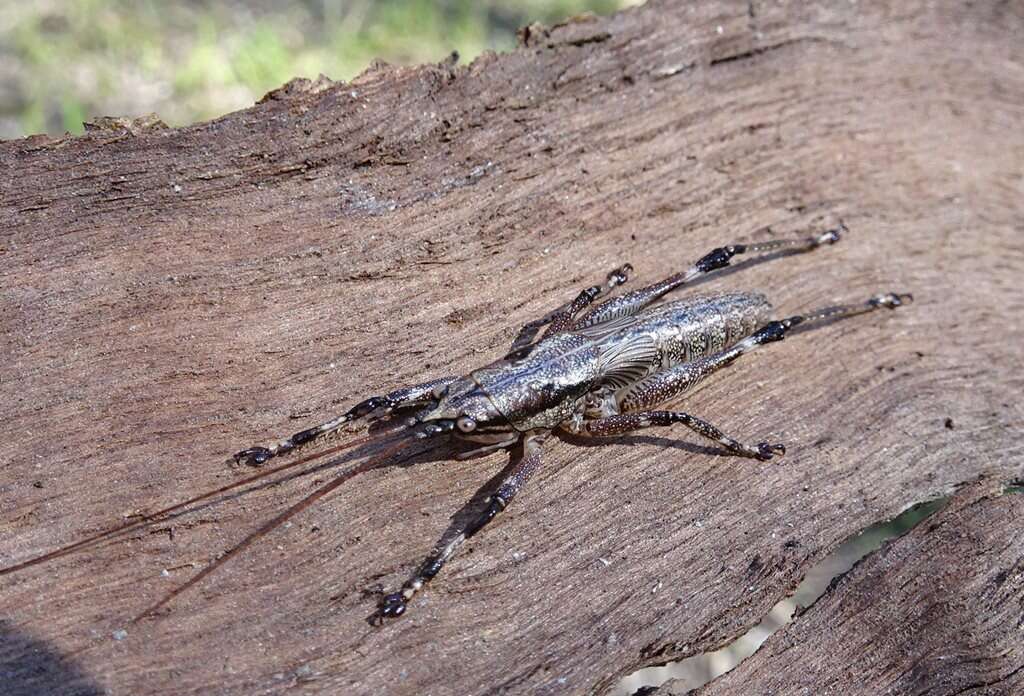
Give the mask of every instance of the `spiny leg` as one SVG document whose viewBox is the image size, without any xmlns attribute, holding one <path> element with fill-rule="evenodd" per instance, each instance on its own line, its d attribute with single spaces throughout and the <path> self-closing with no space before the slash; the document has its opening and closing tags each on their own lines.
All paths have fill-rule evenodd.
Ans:
<svg viewBox="0 0 1024 696">
<path fill-rule="evenodd" d="M 507 357 L 513 357 L 523 349 L 530 345 L 537 334 L 543 326 L 550 325 L 544 336 L 562 331 L 572 324 L 574 317 L 580 312 L 600 297 L 608 294 L 616 287 L 625 283 L 633 269 L 631 265 L 627 263 L 609 272 L 606 282 L 602 285 L 596 285 L 586 288 L 572 301 L 563 305 L 544 316 L 523 326 L 509 350 Z"/>
<path fill-rule="evenodd" d="M 461 529 L 452 540 L 434 552 L 411 578 L 404 583 L 401 591 L 389 594 L 383 597 L 379 610 L 382 617 L 396 617 L 404 613 L 410 599 L 427 583 L 436 576 L 441 569 L 463 543 L 483 528 L 499 513 L 504 510 L 536 469 L 540 466 L 542 442 L 548 433 L 527 435 L 524 439 L 522 456 L 515 465 L 511 473 L 485 502 L 487 506 L 481 515 Z"/>
<path fill-rule="evenodd" d="M 771 459 L 774 454 L 784 454 L 786 448 L 780 444 L 759 443 L 755 446 L 745 444 L 727 435 L 711 423 L 686 413 L 675 411 L 645 411 L 641 412 L 622 414 L 584 421 L 579 425 L 570 426 L 570 432 L 580 435 L 599 437 L 616 436 L 648 427 L 665 426 L 681 423 L 706 438 L 716 441 L 734 454 L 765 460 Z"/>
<path fill-rule="evenodd" d="M 763 254 L 782 250 L 809 251 L 826 244 L 838 242 L 845 227 L 841 227 L 807 238 L 771 240 L 757 243 L 728 245 L 714 249 L 687 269 L 657 283 L 625 294 L 605 302 L 572 324 L 571 329 L 585 328 L 617 318 L 635 314 L 673 290 L 701 276 L 728 266 L 734 256 L 742 254 Z"/>
<path fill-rule="evenodd" d="M 717 441 L 734 453 L 769 460 L 773 454 L 785 453 L 785 447 L 762 442 L 755 446 L 744 445 L 707 422 L 684 413 L 649 410 L 686 392 L 710 374 L 730 364 L 742 355 L 766 344 L 782 340 L 792 328 L 858 315 L 881 308 L 893 309 L 911 301 L 913 296 L 889 293 L 876 296 L 864 302 L 823 308 L 803 315 L 795 315 L 782 320 L 769 322 L 749 336 L 727 349 L 707 357 L 660 371 L 616 393 L 616 404 L 620 414 L 572 424 L 567 428 L 572 432 L 585 435 L 613 435 L 644 427 L 682 423 L 704 436 Z"/>
<path fill-rule="evenodd" d="M 274 457 L 291 451 L 337 429 L 348 422 L 370 415 L 385 415 L 397 408 L 415 405 L 427 401 L 435 395 L 436 391 L 459 378 L 455 376 L 450 376 L 395 390 L 383 396 L 374 396 L 360 402 L 343 414 L 321 424 L 298 432 L 267 447 L 254 447 L 236 453 L 233 457 L 235 461 L 253 466 L 260 466 Z"/>
</svg>

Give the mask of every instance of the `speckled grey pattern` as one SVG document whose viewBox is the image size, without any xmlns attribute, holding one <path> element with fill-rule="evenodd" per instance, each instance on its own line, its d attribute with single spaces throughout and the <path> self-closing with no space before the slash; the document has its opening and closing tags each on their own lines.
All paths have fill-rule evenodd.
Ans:
<svg viewBox="0 0 1024 696">
<path fill-rule="evenodd" d="M 517 361 L 500 361 L 470 374 L 489 397 L 497 410 L 519 431 L 524 432 L 538 428 L 552 428 L 573 415 L 585 394 L 599 381 L 601 351 L 596 341 L 576 333 L 562 333 L 543 339 L 527 357 Z"/>
<path fill-rule="evenodd" d="M 582 421 L 651 408 L 686 392 L 703 378 L 759 345 L 780 340 L 792 326 L 862 313 L 882 307 L 896 307 L 911 297 L 892 294 L 878 296 L 863 303 L 826 308 L 768 324 L 771 305 L 762 293 L 722 293 L 667 302 L 593 325 L 581 326 L 582 320 L 559 333 L 543 338 L 518 357 L 501 359 L 450 384 L 434 405 L 416 416 L 430 434 L 449 432 L 468 440 L 493 441 L 480 436 L 513 430 L 523 433 L 560 428 L 583 433 Z M 471 432 L 458 432 L 449 424 L 446 429 L 434 423 L 439 420 L 450 422 L 462 416 L 472 417 L 480 428 Z"/>
<path fill-rule="evenodd" d="M 581 412 L 586 397 L 607 387 L 628 394 L 632 385 L 662 370 L 702 358 L 731 346 L 766 322 L 771 308 L 767 300 L 761 293 L 731 293 L 696 297 L 662 304 L 632 316 L 615 319 L 592 327 L 577 328 L 541 340 L 527 356 L 519 360 L 499 361 L 470 374 L 497 409 L 516 430 L 524 432 L 540 428 L 552 429 Z"/>
</svg>

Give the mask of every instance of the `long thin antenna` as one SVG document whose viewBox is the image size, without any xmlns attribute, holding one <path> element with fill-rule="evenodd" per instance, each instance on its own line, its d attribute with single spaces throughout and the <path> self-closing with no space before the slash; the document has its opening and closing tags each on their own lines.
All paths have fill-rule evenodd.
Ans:
<svg viewBox="0 0 1024 696">
<path fill-rule="evenodd" d="M 342 473 L 338 477 L 314 491 L 264 524 L 182 585 L 174 589 L 158 602 L 150 607 L 133 619 L 131 623 L 136 623 L 159 610 L 185 591 L 199 583 L 229 560 L 274 529 L 339 487 L 346 481 L 355 475 L 371 469 L 384 459 L 409 442 L 405 440 L 400 440 L 381 454 L 357 465 Z"/>
<path fill-rule="evenodd" d="M 309 456 L 265 470 L 253 475 L 151 513 L 144 515 L 137 519 L 98 533 L 39 556 L 5 568 L 0 568 L 0 576 L 5 575 L 61 557 L 86 548 L 118 534 L 138 528 L 159 520 L 164 516 L 181 509 L 286 470 L 299 466 L 315 459 L 330 455 L 360 445 L 365 444 L 378 437 L 378 435 L 363 437 Z"/>
</svg>

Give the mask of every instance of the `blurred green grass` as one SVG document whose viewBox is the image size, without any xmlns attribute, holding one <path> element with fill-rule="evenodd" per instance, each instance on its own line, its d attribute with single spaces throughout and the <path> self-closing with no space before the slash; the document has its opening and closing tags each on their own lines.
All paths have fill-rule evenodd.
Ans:
<svg viewBox="0 0 1024 696">
<path fill-rule="evenodd" d="M 261 95 L 295 77 L 351 79 L 376 58 L 399 64 L 437 62 L 456 49 L 466 62 L 486 49 L 505 50 L 514 47 L 516 29 L 533 21 L 552 23 L 586 11 L 607 15 L 636 0 L 439 0 L 293 0 L 289 1 L 139 0 L 0 0 L 0 139 L 35 133 L 82 133 L 82 121 L 98 116 L 137 116 L 155 111 L 169 125 L 182 125 L 215 117 L 251 105 Z"/>
</svg>

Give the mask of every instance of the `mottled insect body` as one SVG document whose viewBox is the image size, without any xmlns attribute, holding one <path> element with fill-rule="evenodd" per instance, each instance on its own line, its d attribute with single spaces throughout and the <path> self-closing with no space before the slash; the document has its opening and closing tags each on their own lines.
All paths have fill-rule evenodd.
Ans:
<svg viewBox="0 0 1024 696">
<path fill-rule="evenodd" d="M 681 411 L 653 410 L 659 405 L 681 396 L 708 376 L 745 353 L 782 338 L 796 325 L 855 315 L 883 307 L 894 308 L 911 299 L 909 295 L 883 294 L 858 304 L 840 305 L 771 322 L 769 301 L 761 293 L 722 293 L 660 303 L 664 295 L 696 278 L 728 265 L 735 254 L 809 250 L 840 240 L 839 228 L 811 238 L 731 245 L 713 250 L 687 269 L 660 282 L 611 299 L 587 311 L 596 300 L 627 280 L 629 264 L 611 271 L 605 284 L 584 289 L 573 301 L 523 327 L 506 357 L 464 375 L 442 378 L 367 399 L 335 419 L 296 434 L 269 447 L 255 447 L 235 454 L 236 461 L 257 465 L 361 417 L 384 417 L 399 409 L 413 409 L 404 426 L 419 439 L 448 435 L 482 445 L 463 456 L 501 448 L 517 452 L 512 472 L 489 498 L 481 515 L 430 556 L 400 591 L 384 596 L 380 608 L 382 617 L 402 615 L 412 597 L 438 573 L 457 548 L 503 510 L 540 464 L 541 446 L 552 431 L 560 430 L 583 436 L 613 436 L 647 427 L 681 424 L 738 455 L 767 460 L 786 451 L 782 444 L 746 444 L 725 434 L 714 425 Z"/>
<path fill-rule="evenodd" d="M 612 415 L 619 412 L 614 404 L 632 396 L 631 403 L 642 390 L 644 378 L 659 371 L 701 358 L 735 344 L 766 322 L 770 307 L 765 297 L 758 293 L 735 293 L 700 297 L 663 304 L 635 316 L 624 316 L 588 326 L 583 325 L 541 340 L 532 351 L 510 359 L 504 359 L 472 372 L 470 376 L 497 411 L 518 432 L 527 432 L 541 428 L 554 429 L 571 419 L 592 415 Z M 422 415 L 428 420 L 437 418 L 440 414 L 429 412 Z M 603 404 L 595 414 L 595 403 Z"/>
<path fill-rule="evenodd" d="M 601 340 L 603 350 L 633 356 L 636 360 L 632 371 L 624 367 L 607 379 L 607 387 L 594 396 L 601 396 L 599 406 L 592 397 L 586 416 L 592 418 L 635 410 L 648 401 L 650 389 L 665 389 L 665 399 L 687 390 L 692 384 L 682 385 L 678 380 L 684 375 L 697 375 L 693 370 L 695 362 L 733 346 L 767 322 L 772 307 L 761 293 L 731 293 L 666 303 L 644 313 L 645 321 L 625 328 Z M 680 366 L 686 366 L 686 370 L 675 370 Z"/>
</svg>

